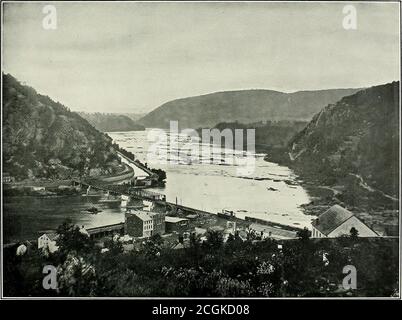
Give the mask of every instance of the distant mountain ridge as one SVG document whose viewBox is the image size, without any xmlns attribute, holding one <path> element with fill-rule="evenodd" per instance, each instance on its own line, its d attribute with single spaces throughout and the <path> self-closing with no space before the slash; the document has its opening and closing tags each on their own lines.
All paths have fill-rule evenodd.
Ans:
<svg viewBox="0 0 402 320">
<path fill-rule="evenodd" d="M 93 113 L 79 112 L 79 115 L 85 119 L 98 130 L 104 132 L 129 131 L 140 131 L 145 130 L 145 127 L 139 124 L 135 123 L 131 118 L 127 116 L 122 114 L 106 113 Z"/>
<path fill-rule="evenodd" d="M 237 121 L 246 124 L 256 122 L 263 120 L 278 121 L 282 120 L 301 121 L 311 120 L 312 116 L 319 111 L 323 106 L 336 102 L 345 96 L 350 95 L 361 89 L 335 89 L 311 91 L 302 91 L 291 93 L 286 93 L 270 90 L 254 89 L 250 90 L 231 91 L 219 92 L 198 96 L 179 99 L 167 102 L 149 113 L 139 120 L 138 122 L 146 127 L 154 127 L 165 128 L 169 127 L 169 121 L 174 120 L 179 121 L 180 128 L 200 128 L 212 127 L 222 122 L 233 122 Z"/>
<path fill-rule="evenodd" d="M 111 139 L 96 129 L 76 113 L 71 111 L 60 103 L 54 101 L 48 97 L 37 93 L 33 88 L 23 85 L 10 74 L 3 75 L 3 170 L 16 179 L 35 178 L 66 178 L 90 175 L 94 176 L 112 172 L 119 162 L 116 151 L 113 147 Z"/>
</svg>

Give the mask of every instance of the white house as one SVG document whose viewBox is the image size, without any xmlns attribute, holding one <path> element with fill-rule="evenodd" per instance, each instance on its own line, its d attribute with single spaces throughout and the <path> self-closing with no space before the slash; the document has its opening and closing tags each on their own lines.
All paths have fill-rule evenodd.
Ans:
<svg viewBox="0 0 402 320">
<path fill-rule="evenodd" d="M 369 227 L 361 220 L 348 210 L 338 205 L 334 205 L 322 214 L 316 219 L 312 223 L 312 238 L 319 238 L 326 237 L 331 238 L 338 237 L 342 235 L 349 235 L 352 228 L 356 229 L 359 237 L 376 237 L 379 235 Z"/>
<path fill-rule="evenodd" d="M 58 247 L 55 240 L 57 235 L 55 234 L 44 234 L 38 238 L 38 249 L 42 249 L 43 250 L 47 249 L 50 253 L 52 253 L 58 250 Z"/>
</svg>

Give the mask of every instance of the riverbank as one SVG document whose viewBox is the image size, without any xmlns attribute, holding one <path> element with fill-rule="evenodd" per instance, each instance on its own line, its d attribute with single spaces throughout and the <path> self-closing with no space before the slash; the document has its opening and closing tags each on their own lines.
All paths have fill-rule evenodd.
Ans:
<svg viewBox="0 0 402 320">
<path fill-rule="evenodd" d="M 399 216 L 398 203 L 388 198 L 379 192 L 370 188 L 362 183 L 361 179 L 351 174 L 340 180 L 337 185 L 325 185 L 320 180 L 309 175 L 305 175 L 299 171 L 294 171 L 297 176 L 297 181 L 306 191 L 309 195 L 311 202 L 299 206 L 305 215 L 318 216 L 336 204 L 346 208 L 352 212 L 378 233 L 387 236 L 399 236 Z M 286 156 L 284 151 L 280 150 L 279 154 L 275 153 L 271 157 L 266 156 L 263 161 L 270 162 L 274 162 L 280 165 L 285 165 L 294 170 L 291 160 Z"/>
</svg>

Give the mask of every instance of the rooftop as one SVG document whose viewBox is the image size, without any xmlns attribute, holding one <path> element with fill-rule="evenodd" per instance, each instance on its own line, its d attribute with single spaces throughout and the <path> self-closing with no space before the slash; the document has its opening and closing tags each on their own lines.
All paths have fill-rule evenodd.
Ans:
<svg viewBox="0 0 402 320">
<path fill-rule="evenodd" d="M 346 209 L 338 205 L 334 205 L 322 214 L 316 219 L 311 224 L 318 230 L 325 235 L 327 235 L 330 233 L 343 223 L 354 215 L 353 213 Z"/>
<path fill-rule="evenodd" d="M 138 210 L 129 208 L 132 210 L 127 210 L 126 214 L 127 213 L 129 215 L 134 215 L 138 217 L 142 220 L 145 221 L 152 220 L 152 217 L 160 215 L 163 215 L 163 213 L 156 212 L 146 211 L 140 209 Z"/>
<path fill-rule="evenodd" d="M 134 215 L 141 219 L 143 221 L 148 221 L 152 220 L 152 218 L 149 214 L 149 212 L 141 211 L 135 211 L 127 213 L 130 215 Z"/>
</svg>

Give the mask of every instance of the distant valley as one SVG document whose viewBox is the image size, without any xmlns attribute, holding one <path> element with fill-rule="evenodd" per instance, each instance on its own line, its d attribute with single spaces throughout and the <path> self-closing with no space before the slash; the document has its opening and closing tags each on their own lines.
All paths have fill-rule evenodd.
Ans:
<svg viewBox="0 0 402 320">
<path fill-rule="evenodd" d="M 128 115 L 111 113 L 93 113 L 79 112 L 79 115 L 85 119 L 98 130 L 104 132 L 129 131 L 136 131 L 145 130 L 145 127 L 137 123 L 130 117 Z M 130 114 L 134 117 L 135 117 L 135 114 Z"/>
</svg>

